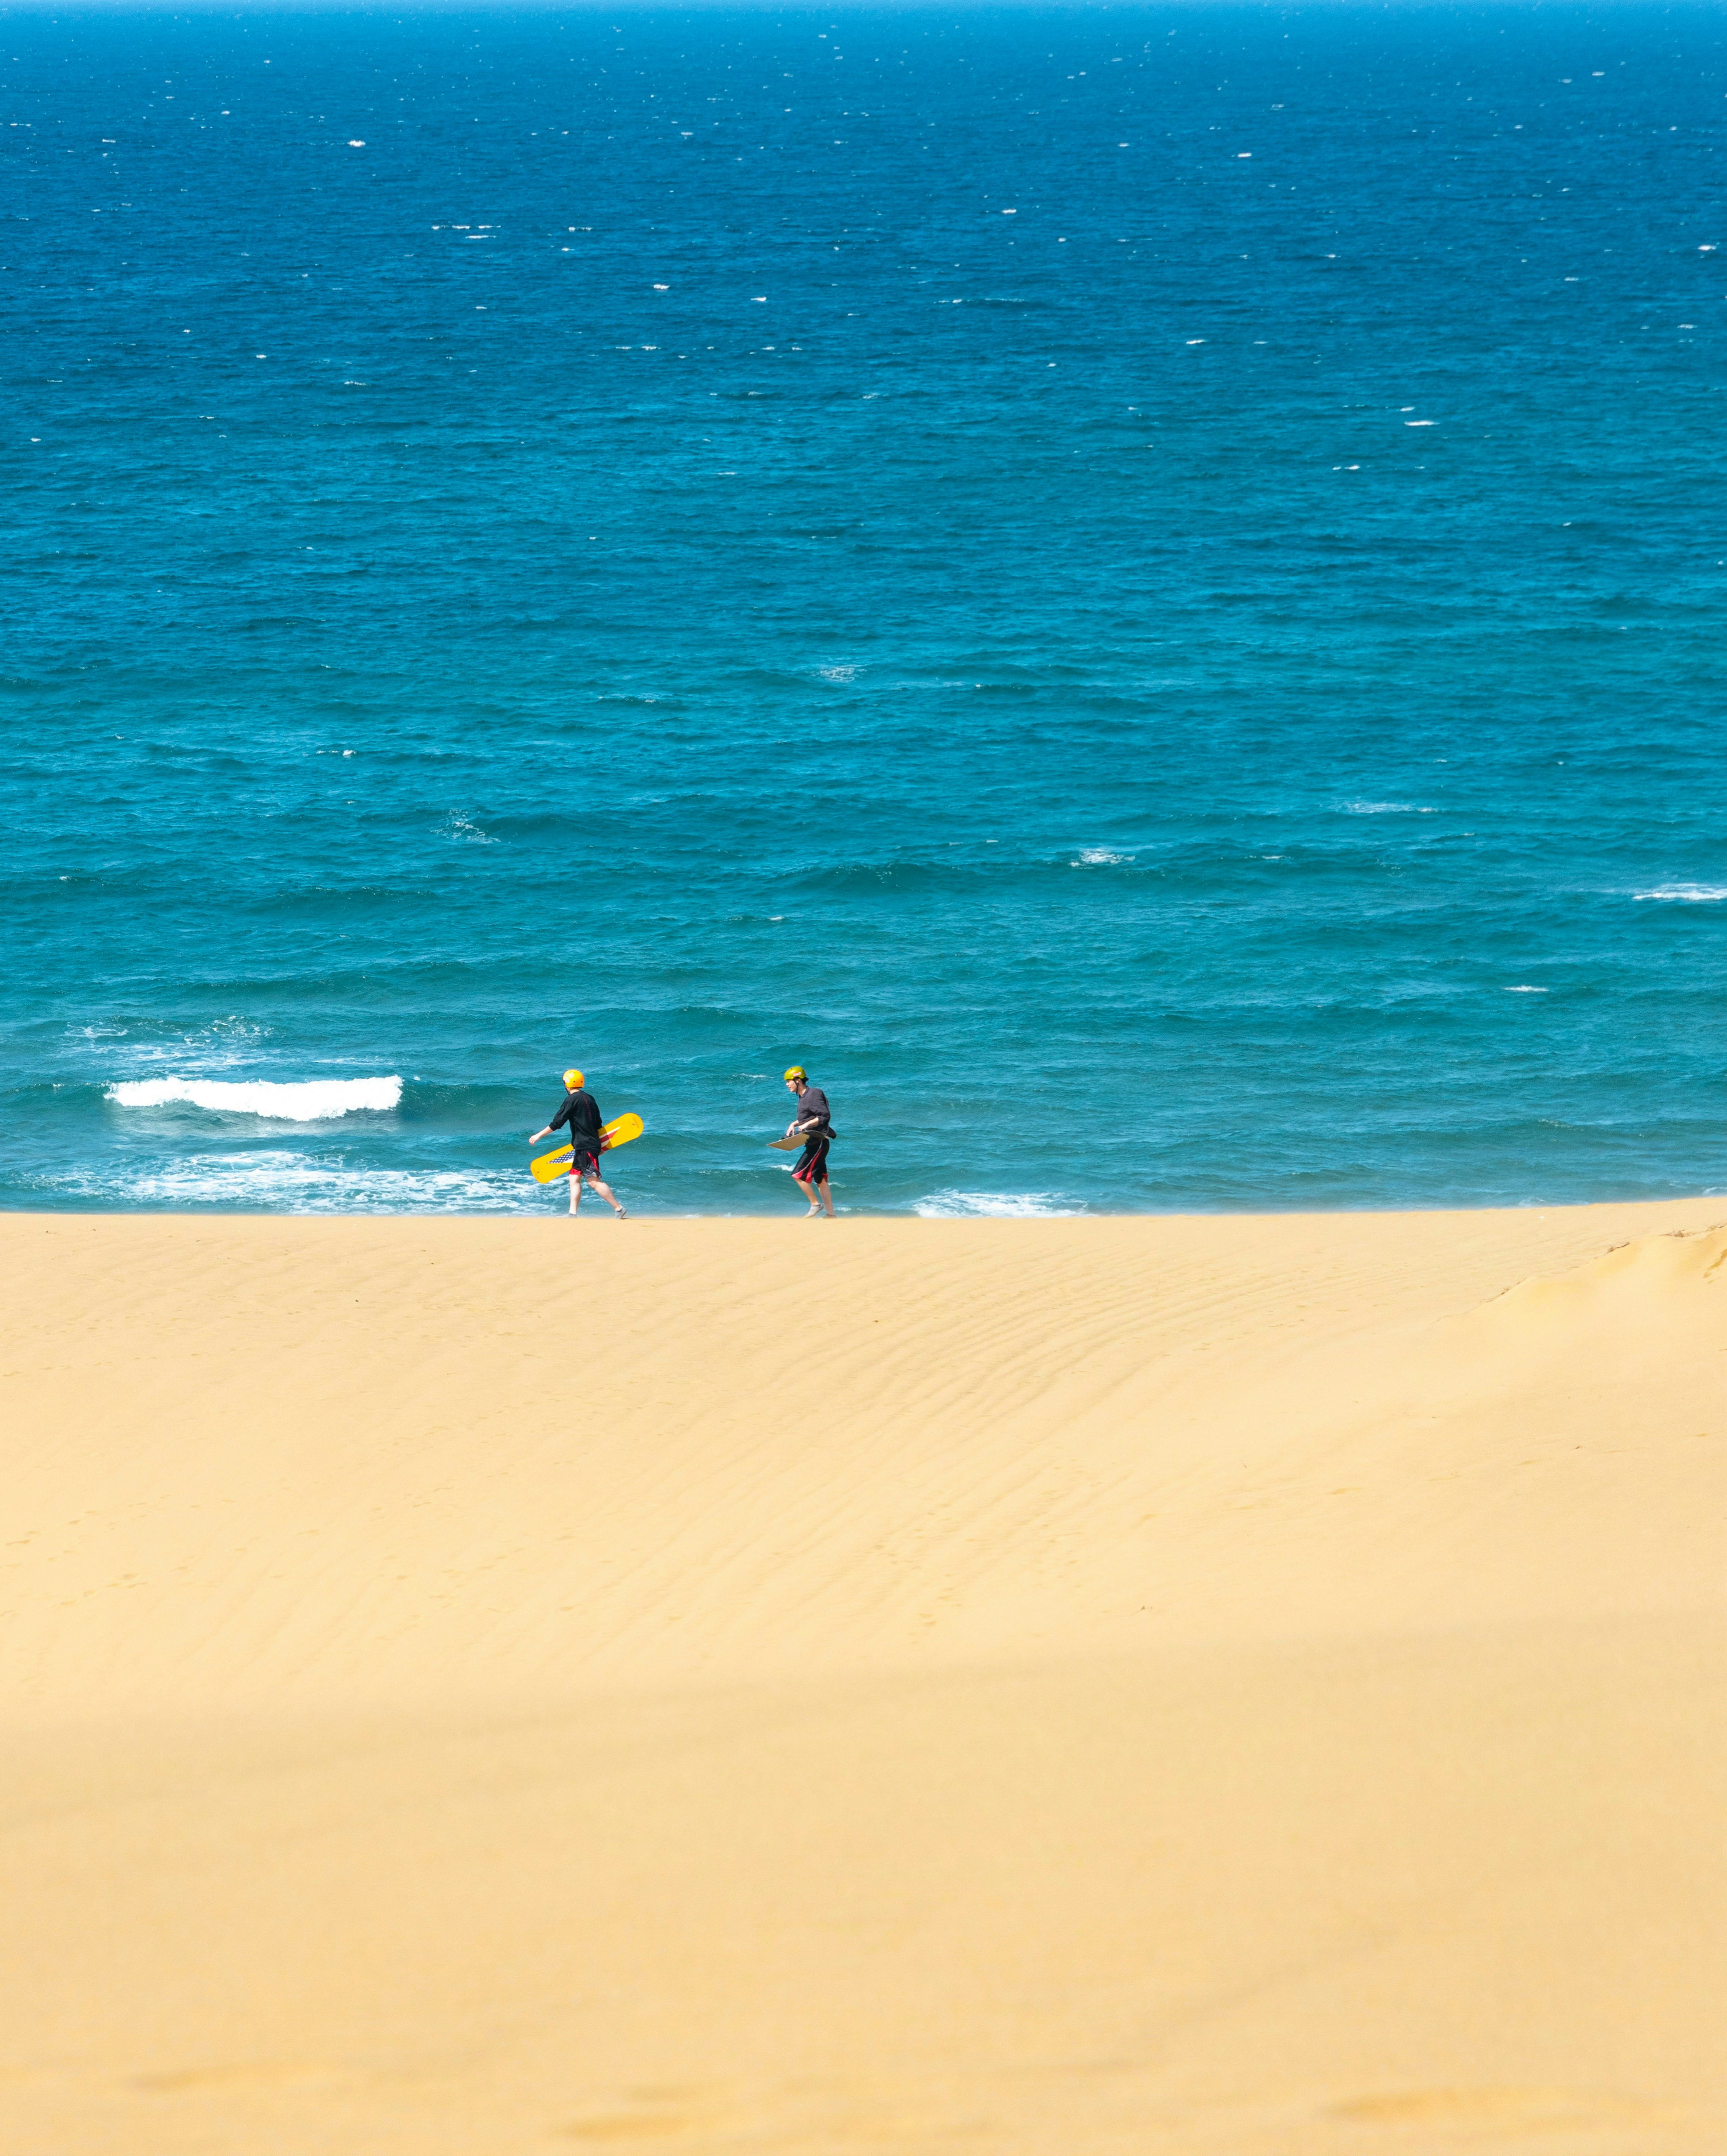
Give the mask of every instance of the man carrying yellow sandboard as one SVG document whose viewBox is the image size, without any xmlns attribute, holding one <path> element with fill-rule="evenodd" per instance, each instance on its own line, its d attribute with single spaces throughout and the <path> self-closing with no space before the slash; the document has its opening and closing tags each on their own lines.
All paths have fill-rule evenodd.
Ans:
<svg viewBox="0 0 1727 2156">
<path fill-rule="evenodd" d="M 564 1096 L 547 1127 L 532 1134 L 528 1142 L 536 1142 L 563 1127 L 568 1130 L 572 1152 L 568 1170 L 570 1217 L 577 1215 L 584 1181 L 603 1198 L 620 1220 L 629 1216 L 599 1173 L 599 1157 L 606 1144 L 598 1104 L 584 1086 L 583 1071 L 574 1068 L 563 1073 Z"/>
</svg>

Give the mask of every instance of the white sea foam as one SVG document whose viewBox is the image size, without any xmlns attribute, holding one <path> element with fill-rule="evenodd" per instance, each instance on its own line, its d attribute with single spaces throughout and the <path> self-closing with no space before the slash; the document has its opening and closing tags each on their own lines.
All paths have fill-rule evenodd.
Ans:
<svg viewBox="0 0 1727 2156">
<path fill-rule="evenodd" d="M 543 1212 L 542 1194 L 522 1174 L 503 1172 L 363 1170 L 289 1152 L 207 1155 L 174 1164 L 155 1173 L 128 1173 L 125 1185 L 127 1203 L 179 1209 L 201 1206 L 292 1213 L 362 1214 Z M 69 1196 L 113 1196 L 113 1174 L 105 1168 L 72 1172 L 42 1185 Z"/>
<path fill-rule="evenodd" d="M 912 1213 L 924 1218 L 977 1217 L 1010 1218 L 1049 1218 L 1077 1217 L 1085 1208 L 1065 1203 L 1058 1194 L 1047 1193 L 996 1194 L 947 1190 L 914 1203 Z"/>
<path fill-rule="evenodd" d="M 1123 865 L 1131 861 L 1134 856 L 1103 848 L 1082 849 L 1077 858 L 1069 865 Z"/>
<path fill-rule="evenodd" d="M 1714 903 L 1727 901 L 1727 886 L 1684 882 L 1665 885 L 1633 892 L 1635 901 L 1653 901 L 1691 903 Z"/>
<path fill-rule="evenodd" d="M 95 1025 L 68 1029 L 70 1037 L 85 1039 L 93 1048 L 113 1040 L 126 1040 L 132 1067 L 166 1067 L 170 1075 L 189 1058 L 198 1065 L 200 1077 L 208 1077 L 216 1070 L 256 1060 L 256 1045 L 268 1038 L 272 1029 L 234 1014 L 177 1034 L 171 1040 L 137 1040 L 137 1023 L 99 1022 Z"/>
<path fill-rule="evenodd" d="M 150 1107 L 182 1103 L 214 1112 L 253 1114 L 276 1120 L 305 1122 L 336 1118 L 355 1111 L 389 1111 L 398 1106 L 403 1086 L 399 1075 L 350 1080 L 327 1080 L 298 1082 L 234 1081 L 184 1077 L 116 1082 L 107 1089 L 107 1099 L 128 1107 Z"/>
<path fill-rule="evenodd" d="M 1545 988 L 1530 984 L 1509 984 L 1505 987 L 1503 992 L 1519 993 L 1545 994 L 1550 992 Z"/>
<path fill-rule="evenodd" d="M 1406 803 L 1375 801 L 1351 801 L 1339 804 L 1342 813 L 1358 815 L 1402 814 L 1426 814 L 1436 813 L 1433 808 Z"/>
</svg>

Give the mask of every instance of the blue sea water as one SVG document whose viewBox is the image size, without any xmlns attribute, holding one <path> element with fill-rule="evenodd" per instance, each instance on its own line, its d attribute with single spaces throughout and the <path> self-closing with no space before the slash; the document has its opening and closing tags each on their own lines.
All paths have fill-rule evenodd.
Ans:
<svg viewBox="0 0 1727 2156">
<path fill-rule="evenodd" d="M 0 1204 L 26 1208 L 544 1210 L 525 1143 L 579 1061 L 605 1110 L 647 1119 L 614 1181 L 643 1213 L 784 1209 L 782 1065 L 804 1061 L 834 1099 L 835 1197 L 859 1211 L 988 1212 L 1541 1203 L 1727 1188 L 1727 774 L 1724 774 L 1727 31 L 1716 8 L 1501 8 L 417 14 L 11 13 L 0 23 L 6 757 Z"/>
</svg>

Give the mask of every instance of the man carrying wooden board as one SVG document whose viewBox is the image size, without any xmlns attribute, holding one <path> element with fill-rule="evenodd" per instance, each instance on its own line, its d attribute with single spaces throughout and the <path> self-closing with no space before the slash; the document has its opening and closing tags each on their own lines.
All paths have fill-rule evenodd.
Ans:
<svg viewBox="0 0 1727 2156">
<path fill-rule="evenodd" d="M 788 1140 L 802 1136 L 804 1147 L 791 1173 L 810 1201 L 806 1218 L 820 1217 L 825 1206 L 827 1218 L 835 1216 L 825 1163 L 832 1135 L 829 1104 L 825 1091 L 811 1086 L 803 1066 L 791 1066 L 784 1072 L 784 1083 L 797 1099 L 799 1111 L 786 1135 Z"/>
</svg>

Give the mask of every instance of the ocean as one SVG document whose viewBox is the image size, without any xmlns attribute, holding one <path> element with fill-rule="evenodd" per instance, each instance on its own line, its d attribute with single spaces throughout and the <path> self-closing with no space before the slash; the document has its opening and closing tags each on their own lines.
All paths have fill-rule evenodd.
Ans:
<svg viewBox="0 0 1727 2156">
<path fill-rule="evenodd" d="M 15 1209 L 548 1212 L 527 1145 L 578 1063 L 605 1112 L 645 1118 L 612 1178 L 635 1214 L 790 1211 L 780 1070 L 803 1062 L 834 1102 L 835 1202 L 855 1212 L 941 1214 L 1538 1204 L 1727 1188 L 1727 773 L 1724 774 L 1727 27 L 1715 8 L 1497 6 L 781 13 L 11 13 L 0 29 L 6 626 L 0 1203 Z"/>
</svg>

